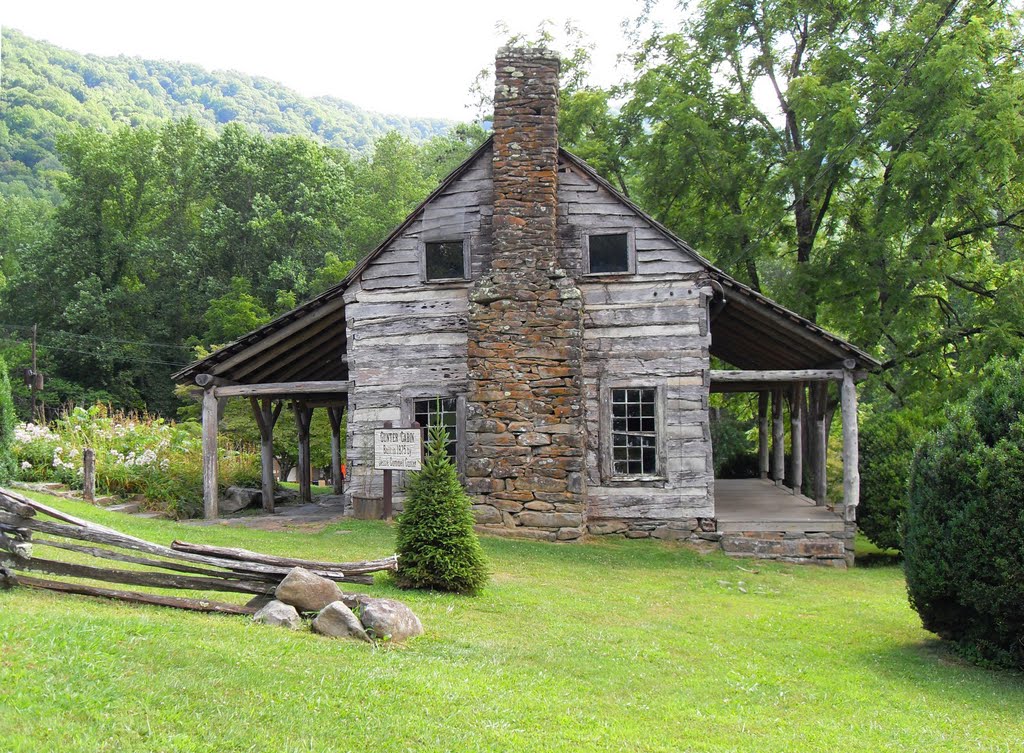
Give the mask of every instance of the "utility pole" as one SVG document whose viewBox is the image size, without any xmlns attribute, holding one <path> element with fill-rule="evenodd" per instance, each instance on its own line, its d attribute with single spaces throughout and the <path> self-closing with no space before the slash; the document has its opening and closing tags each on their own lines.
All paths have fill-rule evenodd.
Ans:
<svg viewBox="0 0 1024 753">
<path fill-rule="evenodd" d="M 36 376 L 38 372 L 37 369 L 37 324 L 34 323 L 32 329 L 31 353 L 32 361 L 31 407 L 30 416 L 32 421 L 36 421 L 37 403 L 37 386 L 38 380 Z"/>
</svg>

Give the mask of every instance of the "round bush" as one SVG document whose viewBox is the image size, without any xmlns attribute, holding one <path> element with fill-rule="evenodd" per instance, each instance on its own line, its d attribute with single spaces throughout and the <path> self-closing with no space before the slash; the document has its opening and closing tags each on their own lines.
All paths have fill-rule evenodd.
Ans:
<svg viewBox="0 0 1024 753">
<path fill-rule="evenodd" d="M 857 511 L 858 527 L 880 549 L 900 549 L 902 545 L 901 531 L 907 503 L 907 485 L 915 447 L 935 422 L 929 420 L 920 412 L 907 409 L 900 411 L 878 411 L 862 423 L 859 438 L 859 464 L 861 479 L 860 503 Z"/>
<path fill-rule="evenodd" d="M 912 465 L 903 549 L 910 602 L 920 615 L 925 628 L 954 643 L 971 660 L 1024 669 L 1024 382 L 1021 377 L 1024 362 L 993 361 L 980 385 L 965 402 L 949 409 L 945 426 L 921 442 Z"/>
<path fill-rule="evenodd" d="M 430 427 L 427 455 L 421 471 L 412 474 L 407 491 L 404 510 L 398 519 L 397 532 L 397 548 L 399 568 L 395 576 L 396 583 L 403 588 L 426 588 L 461 593 L 476 593 L 488 580 L 488 569 L 475 531 L 470 499 L 459 481 L 456 470 L 447 453 L 448 434 L 440 425 Z"/>
</svg>

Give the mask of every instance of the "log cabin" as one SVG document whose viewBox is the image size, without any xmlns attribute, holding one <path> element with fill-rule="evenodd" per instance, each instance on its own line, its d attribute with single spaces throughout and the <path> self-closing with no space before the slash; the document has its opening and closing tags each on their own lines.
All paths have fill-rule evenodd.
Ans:
<svg viewBox="0 0 1024 753">
<path fill-rule="evenodd" d="M 290 402 L 300 440 L 300 478 L 308 478 L 308 425 L 312 409 L 328 409 L 335 435 L 335 466 L 341 462 L 338 434 L 343 410 L 347 412 L 347 465 L 351 491 L 379 495 L 382 475 L 373 469 L 373 428 L 443 423 L 450 433 L 449 451 L 472 497 L 480 531 L 556 542 L 603 535 L 681 540 L 732 554 L 843 566 L 851 561 L 858 495 L 856 382 L 879 363 L 860 349 L 728 276 L 558 144 L 558 56 L 544 49 L 502 48 L 497 57 L 493 134 L 338 285 L 174 375 L 177 381 L 203 386 L 207 515 L 216 515 L 216 415 L 218 398 L 249 396 L 264 438 L 264 468 L 272 467 L 271 431 L 285 401 Z M 709 397 L 714 391 L 758 394 L 760 479 L 716 480 L 713 476 Z M 830 386 L 843 410 L 843 499 L 828 503 L 825 464 L 830 419 Z M 264 470 L 264 507 L 273 510 L 272 475 Z M 785 452 L 787 414 L 790 427 L 788 470 Z"/>
</svg>

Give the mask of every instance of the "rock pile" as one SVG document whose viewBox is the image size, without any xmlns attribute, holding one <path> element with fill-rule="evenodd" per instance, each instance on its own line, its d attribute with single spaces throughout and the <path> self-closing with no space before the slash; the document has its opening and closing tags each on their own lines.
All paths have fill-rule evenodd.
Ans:
<svg viewBox="0 0 1024 753">
<path fill-rule="evenodd" d="M 314 632 L 330 637 L 347 638 L 371 642 L 381 640 L 399 642 L 423 634 L 423 628 L 419 619 L 406 605 L 396 600 L 372 597 L 362 594 L 346 594 L 339 589 L 336 583 L 297 566 L 290 571 L 275 591 L 275 599 L 263 606 L 252 618 L 255 622 L 298 630 L 304 625 L 300 613 L 315 614 L 310 626 Z"/>
</svg>

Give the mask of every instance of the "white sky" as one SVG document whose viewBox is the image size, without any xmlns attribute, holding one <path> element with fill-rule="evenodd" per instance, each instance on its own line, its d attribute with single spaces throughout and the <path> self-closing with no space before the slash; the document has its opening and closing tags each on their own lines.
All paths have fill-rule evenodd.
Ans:
<svg viewBox="0 0 1024 753">
<path fill-rule="evenodd" d="M 373 0 L 293 0 L 287 3 L 262 0 L 175 0 L 161 3 L 144 0 L 7 0 L 0 7 L 0 24 L 72 50 L 106 56 L 123 55 L 194 63 L 213 70 L 230 69 L 271 78 L 309 96 L 330 94 L 374 111 L 412 116 L 429 116 L 468 120 L 475 115 L 469 89 L 478 72 L 493 60 L 496 49 L 507 37 L 495 27 L 502 20 L 511 31 L 534 39 L 538 25 L 546 19 L 553 22 L 557 34 L 570 18 L 594 45 L 591 83 L 610 86 L 621 78 L 615 59 L 629 47 L 621 22 L 639 15 L 643 0 L 512 0 L 508 2 Z"/>
</svg>

